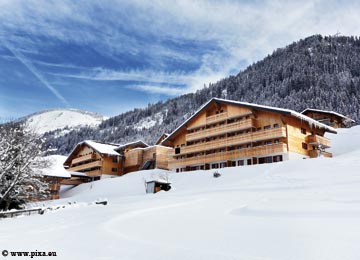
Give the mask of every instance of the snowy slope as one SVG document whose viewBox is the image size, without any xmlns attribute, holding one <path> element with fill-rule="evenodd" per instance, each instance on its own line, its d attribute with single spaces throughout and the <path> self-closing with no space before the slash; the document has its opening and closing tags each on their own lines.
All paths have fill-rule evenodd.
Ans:
<svg viewBox="0 0 360 260">
<path fill-rule="evenodd" d="M 104 117 L 98 114 L 90 112 L 83 111 L 75 109 L 54 109 L 33 114 L 25 118 L 29 128 L 40 134 L 58 129 L 62 129 L 66 127 L 73 128 L 83 126 L 95 126 L 101 123 L 104 119 Z"/>
<path fill-rule="evenodd" d="M 338 135 L 333 135 L 333 152 L 338 151 L 333 159 L 323 158 L 293 161 L 263 165 L 236 167 L 219 170 L 222 176 L 216 179 L 212 177 L 213 171 L 203 171 L 176 173 L 157 170 L 132 173 L 119 178 L 109 179 L 79 186 L 63 194 L 68 197 L 50 204 L 65 204 L 70 201 L 78 203 L 62 210 L 42 215 L 0 220 L 0 246 L 10 251 L 56 251 L 59 259 L 182 259 L 287 260 L 337 260 L 341 259 L 354 260 L 360 259 L 360 252 L 358 244 L 360 240 L 360 140 L 360 127 L 341 130 Z M 162 192 L 155 194 L 145 194 L 144 180 L 154 179 L 167 173 L 174 187 L 168 192 Z M 89 205 L 93 200 L 106 197 L 110 203 L 106 206 Z"/>
</svg>

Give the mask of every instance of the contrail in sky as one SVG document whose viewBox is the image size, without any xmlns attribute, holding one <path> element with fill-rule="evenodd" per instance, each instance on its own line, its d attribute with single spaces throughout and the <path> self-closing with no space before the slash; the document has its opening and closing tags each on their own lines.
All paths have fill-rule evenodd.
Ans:
<svg viewBox="0 0 360 260">
<path fill-rule="evenodd" d="M 70 107 L 70 105 L 68 101 L 59 93 L 57 89 L 50 84 L 37 70 L 30 61 L 29 61 L 19 52 L 14 49 L 8 44 L 3 40 L 1 40 L 1 41 L 6 48 L 31 72 L 33 73 L 35 77 L 47 87 L 58 99 L 68 107 Z"/>
</svg>

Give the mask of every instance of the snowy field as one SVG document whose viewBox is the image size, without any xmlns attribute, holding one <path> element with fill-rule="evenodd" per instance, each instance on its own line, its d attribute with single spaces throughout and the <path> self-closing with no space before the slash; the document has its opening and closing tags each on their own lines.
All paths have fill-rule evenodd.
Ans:
<svg viewBox="0 0 360 260">
<path fill-rule="evenodd" d="M 176 260 L 193 259 L 280 260 L 284 259 L 299 260 L 360 260 L 360 127 L 340 130 L 338 135 L 332 135 L 334 159 L 324 158 L 284 162 L 271 164 L 221 169 L 222 177 L 212 178 L 213 171 L 203 171 L 180 173 L 168 173 L 173 189 L 155 194 L 145 194 L 144 179 L 151 179 L 166 172 L 157 170 L 132 173 L 120 178 L 108 179 L 90 184 L 82 185 L 65 193 L 66 198 L 50 203 L 54 205 L 77 201 L 77 203 L 60 210 L 39 215 L 0 220 L 0 252 L 4 249 L 11 251 L 55 251 L 58 256 L 53 259 L 172 259 Z M 107 198 L 110 203 L 106 206 L 90 204 L 98 198 Z"/>
</svg>

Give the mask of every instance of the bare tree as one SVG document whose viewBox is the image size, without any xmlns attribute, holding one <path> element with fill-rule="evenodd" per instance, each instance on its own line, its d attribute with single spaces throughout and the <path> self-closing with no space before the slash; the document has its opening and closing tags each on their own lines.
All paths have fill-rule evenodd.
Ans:
<svg viewBox="0 0 360 260">
<path fill-rule="evenodd" d="M 39 170 L 47 164 L 44 160 L 41 159 L 43 140 L 33 133 L 25 129 L 24 125 L 17 123 L 9 123 L 0 126 L 0 209 L 7 210 L 10 208 L 17 208 L 31 200 L 45 198 L 48 194 L 48 185 L 44 182 Z"/>
</svg>

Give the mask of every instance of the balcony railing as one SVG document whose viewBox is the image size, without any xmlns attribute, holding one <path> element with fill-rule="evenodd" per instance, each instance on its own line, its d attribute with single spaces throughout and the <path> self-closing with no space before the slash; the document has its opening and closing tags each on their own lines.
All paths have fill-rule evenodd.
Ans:
<svg viewBox="0 0 360 260">
<path fill-rule="evenodd" d="M 225 112 L 211 116 L 206 117 L 206 120 L 207 124 L 212 123 L 213 123 L 224 120 L 228 117 L 228 113 L 226 112 Z"/>
<path fill-rule="evenodd" d="M 330 139 L 327 138 L 322 136 L 314 135 L 309 135 L 306 140 L 308 144 L 313 145 L 320 145 L 326 148 L 330 147 L 331 146 L 331 142 Z"/>
<path fill-rule="evenodd" d="M 221 126 L 216 127 L 198 131 L 198 132 L 186 134 L 186 140 L 189 141 L 200 139 L 207 137 L 213 136 L 225 133 L 237 131 L 237 130 L 248 129 L 254 127 L 255 127 L 255 119 L 250 118 L 245 120 L 223 125 Z"/>
<path fill-rule="evenodd" d="M 90 154 L 86 155 L 79 157 L 73 159 L 72 162 L 73 165 L 78 163 L 91 160 L 95 159 L 95 156 L 97 155 L 93 154 Z"/>
<path fill-rule="evenodd" d="M 236 145 L 264 140 L 286 137 L 286 128 L 284 127 L 274 129 L 258 131 L 236 136 L 225 138 L 203 143 L 195 144 L 189 146 L 181 147 L 180 155 L 185 154 L 203 151 Z M 179 155 L 173 153 L 172 156 Z"/>
<path fill-rule="evenodd" d="M 287 145 L 283 143 L 278 144 L 266 145 L 249 148 L 243 148 L 243 149 L 224 152 L 221 152 L 205 155 L 188 158 L 178 160 L 174 159 L 169 161 L 169 168 L 179 167 L 183 167 L 192 165 L 210 163 L 220 161 L 226 161 L 244 157 L 256 157 L 264 155 L 271 154 L 282 153 L 287 152 Z"/>
<path fill-rule="evenodd" d="M 322 151 L 318 150 L 310 150 L 309 152 L 309 156 L 310 158 L 325 157 L 331 158 L 332 157 L 332 153 Z"/>
<path fill-rule="evenodd" d="M 100 161 L 95 161 L 88 163 L 80 165 L 73 167 L 71 167 L 67 170 L 72 171 L 80 171 L 93 168 L 96 167 L 101 167 L 102 165 L 102 161 L 98 160 Z"/>
</svg>

